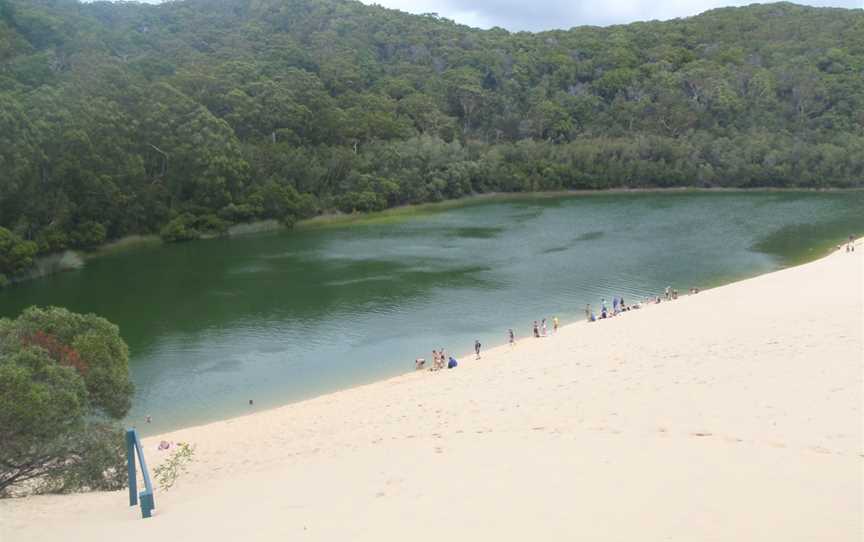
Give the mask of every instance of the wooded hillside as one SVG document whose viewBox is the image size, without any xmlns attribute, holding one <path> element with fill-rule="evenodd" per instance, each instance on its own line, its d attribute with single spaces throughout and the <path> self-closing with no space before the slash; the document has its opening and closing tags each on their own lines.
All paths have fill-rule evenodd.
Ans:
<svg viewBox="0 0 864 542">
<path fill-rule="evenodd" d="M 90 247 L 132 233 L 161 232 L 166 239 L 193 238 L 237 222 L 273 217 L 288 222 L 329 209 L 368 211 L 406 203 L 433 201 L 480 192 L 658 186 L 769 186 L 844 187 L 864 185 L 864 11 L 802 7 L 785 3 L 715 10 L 690 19 L 532 33 L 472 29 L 432 15 L 416 16 L 348 0 L 186 0 L 154 5 L 63 0 L 0 0 L 0 226 L 10 229 L 0 240 L 26 256 L 34 246 L 43 253 L 67 247 Z M 0 273 L 13 273 L 22 265 L 8 251 L 0 257 Z"/>
</svg>

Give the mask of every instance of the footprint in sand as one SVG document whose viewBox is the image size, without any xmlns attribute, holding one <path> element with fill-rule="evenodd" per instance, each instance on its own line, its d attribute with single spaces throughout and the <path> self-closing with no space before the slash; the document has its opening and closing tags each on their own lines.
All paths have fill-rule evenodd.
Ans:
<svg viewBox="0 0 864 542">
<path fill-rule="evenodd" d="M 704 431 L 700 431 L 698 432 L 693 432 L 692 431 L 691 436 L 700 437 L 709 437 L 713 435 L 711 432 Z"/>
</svg>

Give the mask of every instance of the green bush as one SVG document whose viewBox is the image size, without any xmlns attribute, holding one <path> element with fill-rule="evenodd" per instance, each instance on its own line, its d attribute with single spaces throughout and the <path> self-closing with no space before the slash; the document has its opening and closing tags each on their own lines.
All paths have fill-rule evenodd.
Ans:
<svg viewBox="0 0 864 542">
<path fill-rule="evenodd" d="M 7 229 L 0 227 L 0 274 L 11 277 L 28 269 L 33 265 L 33 259 L 38 251 L 38 247 L 35 242 L 25 241 Z"/>
<path fill-rule="evenodd" d="M 122 433 L 117 423 L 129 410 L 134 389 L 129 377 L 127 347 L 116 326 L 98 316 L 76 314 L 61 308 L 42 309 L 31 307 L 15 320 L 0 319 L 0 466 L 0 495 L 29 481 L 28 487 L 51 491 L 66 491 L 88 489 L 116 489 L 124 484 Z"/>
<path fill-rule="evenodd" d="M 72 245 L 79 248 L 94 248 L 100 246 L 105 242 L 107 234 L 106 228 L 100 223 L 90 221 L 82 224 L 73 230 L 71 236 Z"/>
<path fill-rule="evenodd" d="M 194 217 L 190 214 L 185 214 L 177 217 L 168 222 L 160 231 L 160 235 L 165 242 L 178 242 L 199 239 L 202 233 L 193 227 Z"/>
</svg>

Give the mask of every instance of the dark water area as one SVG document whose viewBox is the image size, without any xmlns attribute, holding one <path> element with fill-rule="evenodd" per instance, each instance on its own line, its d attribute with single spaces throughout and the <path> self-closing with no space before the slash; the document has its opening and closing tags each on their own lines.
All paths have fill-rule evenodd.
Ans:
<svg viewBox="0 0 864 542">
<path fill-rule="evenodd" d="M 731 193 L 645 193 L 478 201 L 433 213 L 403 214 L 397 219 L 153 247 L 134 248 L 90 260 L 82 269 L 19 285 L 0 292 L 0 316 L 14 316 L 29 305 L 60 305 L 79 312 L 94 312 L 118 324 L 132 352 L 132 373 L 137 391 L 129 422 L 149 434 L 237 415 L 400 374 L 413 369 L 413 359 L 441 346 L 455 354 L 468 353 L 475 338 L 487 345 L 503 344 L 508 326 L 525 337 L 533 320 L 557 315 L 564 323 L 582 318 L 584 305 L 620 294 L 629 302 L 658 293 L 668 285 L 685 292 L 691 287 L 711 287 L 815 258 L 850 234 L 864 234 L 864 192 L 735 192 Z M 152 415 L 153 424 L 142 424 L 146 414 Z"/>
</svg>

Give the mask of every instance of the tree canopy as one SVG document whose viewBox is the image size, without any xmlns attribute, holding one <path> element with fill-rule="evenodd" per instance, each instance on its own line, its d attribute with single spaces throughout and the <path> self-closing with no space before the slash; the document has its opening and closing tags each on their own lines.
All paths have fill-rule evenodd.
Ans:
<svg viewBox="0 0 864 542">
<path fill-rule="evenodd" d="M 16 273 L 7 261 L 26 261 L 33 245 L 41 252 L 96 245 L 132 233 L 162 232 L 166 239 L 181 240 L 222 231 L 233 223 L 271 217 L 289 223 L 325 210 L 364 211 L 484 192 L 631 187 L 859 187 L 864 179 L 864 11 L 805 7 L 784 3 L 720 9 L 687 19 L 531 33 L 473 29 L 433 15 L 416 16 L 348 0 L 182 0 L 155 5 L 67 0 L 0 0 L 0 228 L 0 273 Z M 2 254 L 5 245 L 18 247 L 15 258 Z"/>
<path fill-rule="evenodd" d="M 116 326 L 95 315 L 79 315 L 60 308 L 39 309 L 33 306 L 15 320 L 0 319 L 0 442 L 0 496 L 11 487 L 30 481 L 32 488 L 56 490 L 99 489 L 115 489 L 125 484 L 124 458 L 122 432 L 113 422 L 123 418 L 130 408 L 133 386 L 129 378 L 127 346 L 120 337 Z"/>
</svg>

